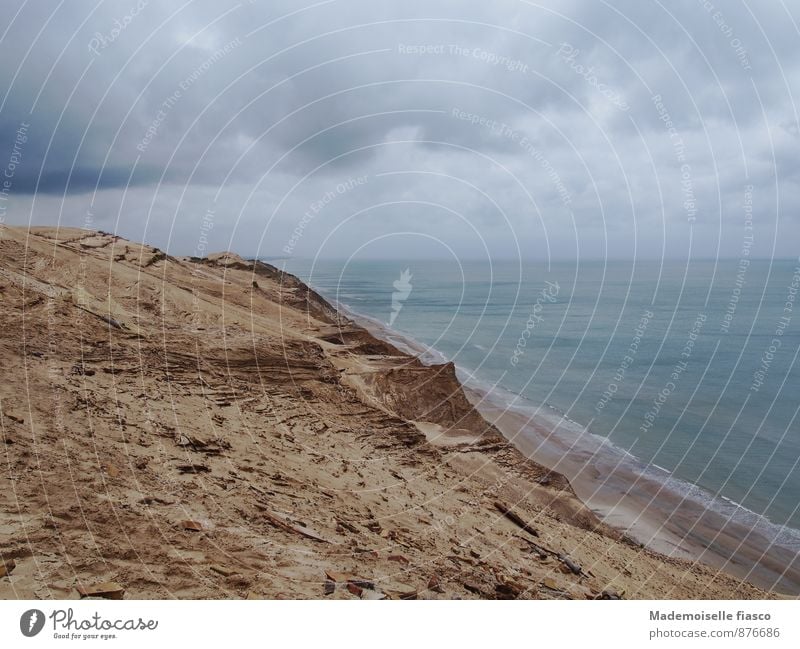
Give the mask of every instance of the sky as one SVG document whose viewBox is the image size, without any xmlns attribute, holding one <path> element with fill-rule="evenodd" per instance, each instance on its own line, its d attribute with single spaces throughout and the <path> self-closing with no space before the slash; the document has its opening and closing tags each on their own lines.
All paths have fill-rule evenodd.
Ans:
<svg viewBox="0 0 800 649">
<path fill-rule="evenodd" d="M 787 1 L 515 0 L 334 0 L 172 1 L 4 0 L 0 33 L 0 223 L 60 224 L 102 230 L 155 245 L 177 256 L 231 249 L 247 257 L 615 259 L 792 257 L 800 255 L 800 110 L 800 3 Z"/>
</svg>

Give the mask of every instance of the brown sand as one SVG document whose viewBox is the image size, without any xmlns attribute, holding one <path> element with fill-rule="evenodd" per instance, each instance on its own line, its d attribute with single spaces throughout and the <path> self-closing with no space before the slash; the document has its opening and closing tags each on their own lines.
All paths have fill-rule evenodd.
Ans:
<svg viewBox="0 0 800 649">
<path fill-rule="evenodd" d="M 800 593 L 800 557 L 797 553 L 773 544 L 756 530 L 734 520 L 728 519 L 678 492 L 665 487 L 663 482 L 633 472 L 630 466 L 616 463 L 600 464 L 598 457 L 585 458 L 573 450 L 555 434 L 531 418 L 510 410 L 501 410 L 493 406 L 479 393 L 470 390 L 468 395 L 484 417 L 495 425 L 528 457 L 565 475 L 581 501 L 602 516 L 603 521 L 616 528 L 626 530 L 632 537 L 669 556 L 696 559 L 769 590 L 795 595 Z"/>
<path fill-rule="evenodd" d="M 763 598 L 771 595 L 722 571 L 643 549 L 603 523 L 578 500 L 566 479 L 528 460 L 470 406 L 450 364 L 428 367 L 351 323 L 296 278 L 227 253 L 200 260 L 170 258 L 152 248 L 108 235 L 72 229 L 0 227 L 0 337 L 3 381 L 0 385 L 0 576 L 1 598 L 77 598 L 78 589 L 112 581 L 130 598 L 403 598 L 593 598 L 609 590 L 628 598 Z"/>
</svg>

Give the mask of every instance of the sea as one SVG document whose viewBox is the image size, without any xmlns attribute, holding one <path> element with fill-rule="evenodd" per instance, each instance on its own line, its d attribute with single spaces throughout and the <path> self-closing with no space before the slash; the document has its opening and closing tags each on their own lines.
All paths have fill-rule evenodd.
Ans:
<svg viewBox="0 0 800 649">
<path fill-rule="evenodd" d="M 800 310 L 800 260 L 568 261 L 539 262 L 462 260 L 291 260 L 270 261 L 303 279 L 331 301 L 381 330 L 385 337 L 419 352 L 427 363 L 453 361 L 465 386 L 474 388 L 500 408 L 562 423 L 554 428 L 566 432 L 570 449 L 586 446 L 589 460 L 605 466 L 624 460 L 640 474 L 688 497 L 795 553 L 800 551 Z"/>
</svg>

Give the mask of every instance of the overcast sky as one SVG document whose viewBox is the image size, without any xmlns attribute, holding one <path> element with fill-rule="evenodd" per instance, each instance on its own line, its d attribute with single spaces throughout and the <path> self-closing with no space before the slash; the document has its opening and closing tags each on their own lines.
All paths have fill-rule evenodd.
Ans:
<svg viewBox="0 0 800 649">
<path fill-rule="evenodd" d="M 228 248 L 249 256 L 474 257 L 739 257 L 751 222 L 755 255 L 796 257 L 800 251 L 800 133 L 797 102 L 800 87 L 800 2 L 682 1 L 363 0 L 147 1 L 3 0 L 0 41 L 0 219 L 8 223 L 59 223 L 111 231 L 182 255 Z"/>
</svg>

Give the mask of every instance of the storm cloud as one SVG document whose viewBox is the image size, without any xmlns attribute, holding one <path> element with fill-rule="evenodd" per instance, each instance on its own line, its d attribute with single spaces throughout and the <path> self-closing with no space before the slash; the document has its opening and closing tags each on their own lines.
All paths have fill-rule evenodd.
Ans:
<svg viewBox="0 0 800 649">
<path fill-rule="evenodd" d="M 738 256 L 742 245 L 745 193 L 752 194 L 755 256 L 796 256 L 800 222 L 800 125 L 795 97 L 800 87 L 800 11 L 795 4 L 573 0 L 566 2 L 408 0 L 380 2 L 358 0 L 213 2 L 207 1 L 23 2 L 8 0 L 0 22 L 0 165 L 5 183 L 0 218 L 7 223 L 59 223 L 111 230 L 183 255 L 194 251 L 201 228 L 211 247 L 262 256 L 366 256 L 683 257 Z"/>
</svg>

